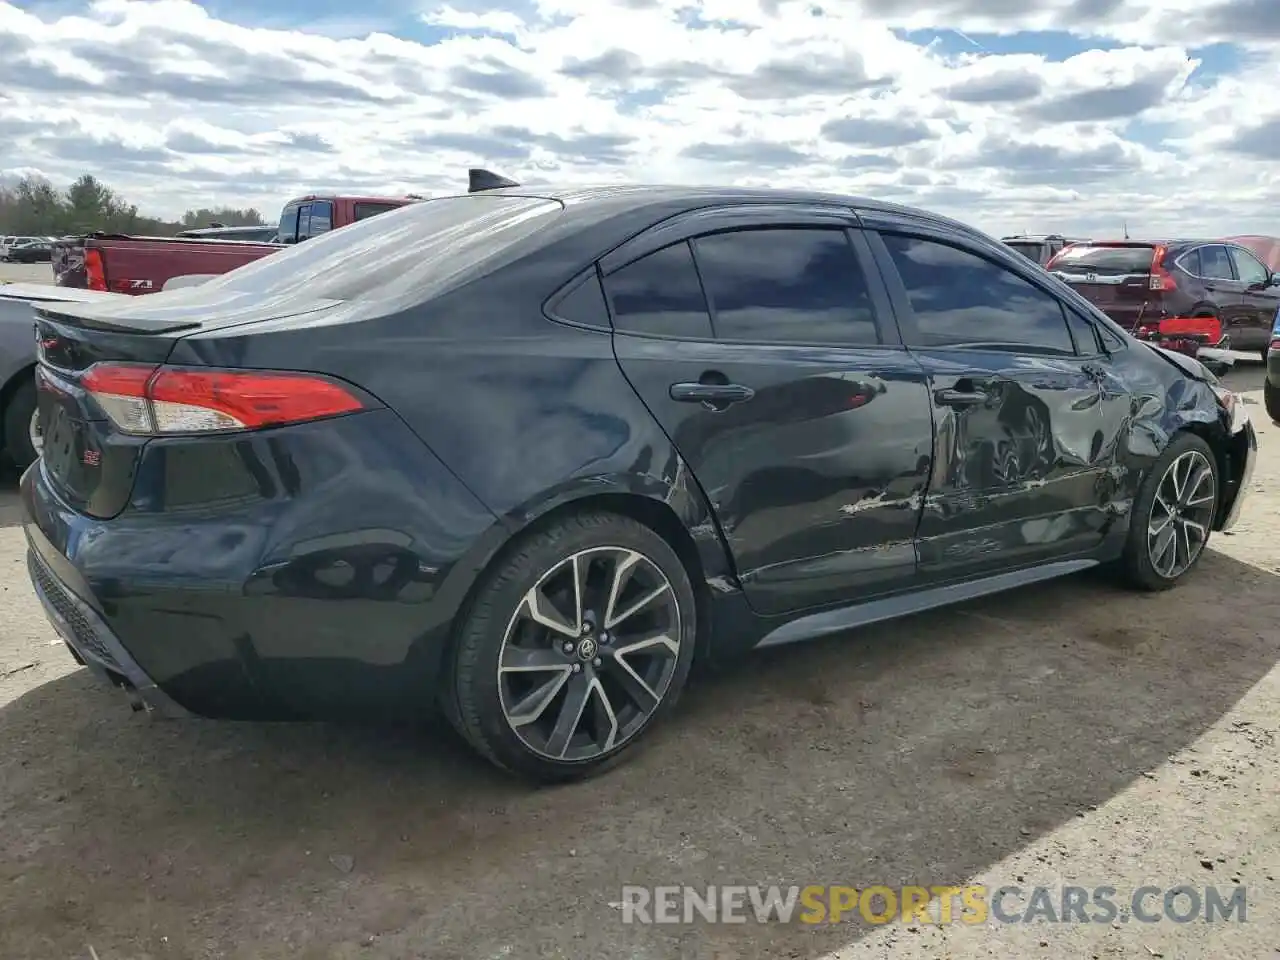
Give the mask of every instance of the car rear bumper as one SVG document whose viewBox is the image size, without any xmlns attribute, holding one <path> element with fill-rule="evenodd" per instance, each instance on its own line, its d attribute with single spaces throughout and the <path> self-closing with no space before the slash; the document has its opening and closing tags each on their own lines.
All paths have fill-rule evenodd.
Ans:
<svg viewBox="0 0 1280 960">
<path fill-rule="evenodd" d="M 140 458 L 129 505 L 109 521 L 76 512 L 59 495 L 40 460 L 23 473 L 20 491 L 33 585 L 55 629 L 80 660 L 109 682 L 128 690 L 142 707 L 162 714 L 241 719 L 411 719 L 434 708 L 434 686 L 457 612 L 501 525 L 389 410 L 246 436 L 148 443 Z"/>
<path fill-rule="evenodd" d="M 134 709 L 172 718 L 189 717 L 190 713 L 170 698 L 140 666 L 106 624 L 87 603 L 77 597 L 52 572 L 29 541 L 28 568 L 34 590 L 52 626 L 77 659 L 103 682 L 124 689 Z"/>
</svg>

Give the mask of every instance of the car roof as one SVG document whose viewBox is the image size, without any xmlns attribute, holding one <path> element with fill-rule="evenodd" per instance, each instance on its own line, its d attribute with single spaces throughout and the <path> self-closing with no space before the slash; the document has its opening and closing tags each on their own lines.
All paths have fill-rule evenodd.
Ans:
<svg viewBox="0 0 1280 960">
<path fill-rule="evenodd" d="M 550 199 L 563 203 L 567 212 L 576 210 L 591 217 L 590 211 L 601 218 L 618 212 L 684 205 L 690 208 L 726 204 L 781 203 L 837 205 L 869 213 L 873 212 L 925 220 L 974 237 L 986 237 L 982 232 L 965 223 L 922 209 L 861 196 L 782 188 L 762 188 L 655 184 L 651 185 L 532 185 L 494 189 L 452 196 L 501 195 Z"/>
</svg>

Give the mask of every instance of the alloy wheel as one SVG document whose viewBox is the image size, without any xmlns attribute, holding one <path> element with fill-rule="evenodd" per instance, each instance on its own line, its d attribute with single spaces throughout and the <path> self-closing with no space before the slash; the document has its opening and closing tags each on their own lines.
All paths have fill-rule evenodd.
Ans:
<svg viewBox="0 0 1280 960">
<path fill-rule="evenodd" d="M 1160 577 L 1169 580 L 1177 578 L 1194 564 L 1206 544 L 1216 505 L 1216 483 L 1212 466 L 1204 454 L 1197 450 L 1190 450 L 1180 455 L 1169 465 L 1157 486 L 1148 526 L 1148 553 L 1153 568 Z"/>
<path fill-rule="evenodd" d="M 524 596 L 507 626 L 499 656 L 498 677 L 501 705 L 506 722 L 525 746 L 539 756 L 558 761 L 588 761 L 612 752 L 638 733 L 664 700 L 676 670 L 682 635 L 680 608 L 670 582 L 655 562 L 634 549 L 603 545 L 576 553 L 550 568 Z"/>
</svg>

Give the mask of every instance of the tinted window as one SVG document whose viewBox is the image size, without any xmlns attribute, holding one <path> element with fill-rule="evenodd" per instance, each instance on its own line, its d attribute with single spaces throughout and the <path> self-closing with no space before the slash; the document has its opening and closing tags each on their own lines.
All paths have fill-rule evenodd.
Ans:
<svg viewBox="0 0 1280 960">
<path fill-rule="evenodd" d="M 1041 258 L 1042 250 L 1042 244 L 1033 242 L 1011 242 L 1007 245 L 1016 252 L 1035 262 L 1039 263 Z"/>
<path fill-rule="evenodd" d="M 834 229 L 781 229 L 732 232 L 697 238 L 692 246 L 711 310 L 717 339 L 847 344 L 875 344 L 879 341 L 866 280 L 845 231 Z"/>
<path fill-rule="evenodd" d="M 225 291 L 253 291 L 268 297 L 302 295 L 307 299 L 360 300 L 406 300 L 411 303 L 423 302 L 435 293 L 466 280 L 474 268 L 534 234 L 563 209 L 558 202 L 543 199 L 479 194 L 444 198 L 412 204 L 373 219 L 343 227 L 241 267 L 182 293 L 193 303 L 206 292 L 215 299 Z M 538 296 L 537 304 L 553 291 L 549 289 Z"/>
<path fill-rule="evenodd" d="M 1232 247 L 1228 249 L 1235 266 L 1237 275 L 1240 280 L 1250 284 L 1259 284 L 1268 282 L 1269 273 L 1265 266 L 1251 254 L 1241 248 Z"/>
<path fill-rule="evenodd" d="M 1226 247 L 1218 244 L 1211 244 L 1199 247 L 1200 276 L 1206 279 L 1219 279 L 1228 280 L 1235 279 Z"/>
<path fill-rule="evenodd" d="M 602 289 L 597 275 L 594 271 L 551 306 L 551 314 L 557 318 L 576 324 L 609 328 L 609 316 Z"/>
<path fill-rule="evenodd" d="M 1061 306 L 1056 299 L 1005 268 L 973 254 L 937 242 L 896 235 L 884 235 L 884 240 L 905 286 L 917 326 L 917 341 L 923 345 L 982 345 L 1024 347 L 1068 353 L 1075 352 Z"/>
<path fill-rule="evenodd" d="M 1101 352 L 1101 344 L 1096 326 L 1085 319 L 1073 310 L 1065 307 L 1067 322 L 1078 353 L 1085 355 L 1093 355 Z"/>
<path fill-rule="evenodd" d="M 355 221 L 363 220 L 373 216 L 391 211 L 399 208 L 399 205 L 391 204 L 367 202 L 357 202 L 354 206 L 354 217 Z"/>
<path fill-rule="evenodd" d="M 610 274 L 606 279 L 606 289 L 611 302 L 614 326 L 618 331 L 675 337 L 711 338 L 711 326 L 707 306 L 688 243 L 679 243 L 652 253 Z"/>
<path fill-rule="evenodd" d="M 1088 244 L 1077 244 L 1064 248 L 1059 254 L 1053 267 L 1072 273 L 1086 273 L 1090 272 L 1107 275 L 1148 274 L 1150 270 L 1155 249 L 1149 245 L 1117 246 L 1100 246 Z"/>
<path fill-rule="evenodd" d="M 306 236 L 313 237 L 330 230 L 332 225 L 332 204 L 327 201 L 314 201 L 310 207 L 309 222 L 305 232 Z"/>
<path fill-rule="evenodd" d="M 297 239 L 298 220 L 301 207 L 298 203 L 284 207 L 278 227 L 278 235 L 282 243 L 294 243 Z"/>
</svg>

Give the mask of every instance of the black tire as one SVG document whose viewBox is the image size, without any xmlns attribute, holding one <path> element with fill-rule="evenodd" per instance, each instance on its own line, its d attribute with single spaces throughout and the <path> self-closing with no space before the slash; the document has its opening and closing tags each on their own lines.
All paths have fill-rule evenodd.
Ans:
<svg viewBox="0 0 1280 960">
<path fill-rule="evenodd" d="M 1187 566 L 1172 576 L 1167 576 L 1158 571 L 1152 561 L 1148 540 L 1157 494 L 1171 466 L 1186 454 L 1198 452 L 1207 463 L 1213 479 L 1214 502 L 1210 514 L 1210 524 L 1221 496 L 1217 459 L 1207 442 L 1194 434 L 1182 432 L 1175 435 L 1164 452 L 1148 472 L 1141 485 L 1132 510 L 1127 542 L 1119 564 L 1120 569 L 1130 586 L 1146 591 L 1161 591 L 1171 589 L 1198 565 L 1210 536 L 1210 526 L 1206 525 L 1204 538 L 1194 552 L 1193 558 Z"/>
<path fill-rule="evenodd" d="M 31 421 L 37 410 L 37 399 L 35 385 L 33 379 L 28 379 L 17 387 L 10 397 L 3 414 L 3 434 L 5 451 L 13 462 L 20 470 L 24 469 L 37 459 L 38 454 L 30 439 L 29 432 Z"/>
<path fill-rule="evenodd" d="M 610 769 L 631 754 L 643 737 L 675 706 L 692 666 L 697 621 L 694 595 L 687 571 L 673 548 L 652 529 L 630 518 L 604 511 L 568 515 L 519 541 L 484 578 L 461 620 L 441 689 L 444 713 L 467 741 L 484 757 L 509 772 L 543 783 L 558 783 L 584 779 Z M 638 553 L 669 583 L 672 602 L 662 601 L 678 612 L 678 649 L 671 659 L 669 678 L 655 708 L 642 719 L 637 719 L 638 727 L 616 746 L 588 759 L 558 760 L 536 751 L 517 735 L 505 712 L 498 670 L 509 626 L 522 608 L 526 595 L 569 558 L 610 546 Z M 549 713 L 561 696 L 557 691 L 542 709 Z M 572 677 L 563 683 L 567 697 Z M 584 662 L 580 676 L 585 679 L 588 668 Z M 608 716 L 616 717 L 611 704 Z"/>
<path fill-rule="evenodd" d="M 1264 406 L 1268 415 L 1273 422 L 1280 424 L 1280 387 L 1273 385 L 1269 378 L 1264 383 L 1263 393 L 1264 395 Z"/>
</svg>

